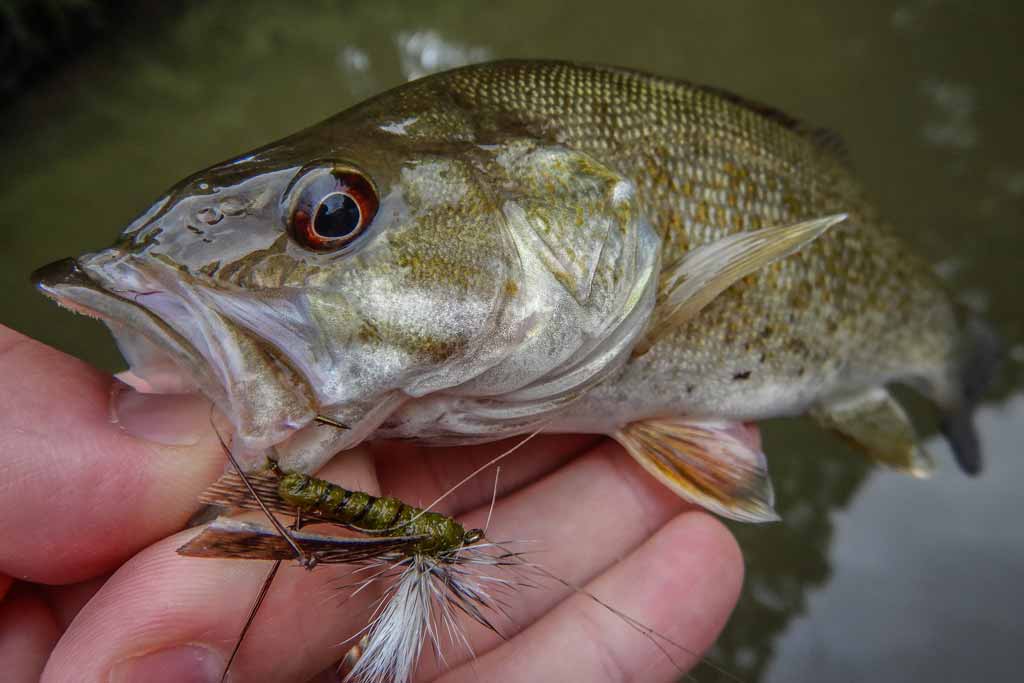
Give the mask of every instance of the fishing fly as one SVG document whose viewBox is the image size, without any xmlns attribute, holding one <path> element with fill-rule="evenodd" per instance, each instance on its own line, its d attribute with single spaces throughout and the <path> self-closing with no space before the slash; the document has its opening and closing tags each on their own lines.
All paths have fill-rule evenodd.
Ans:
<svg viewBox="0 0 1024 683">
<path fill-rule="evenodd" d="M 353 564 L 360 576 L 349 588 L 352 596 L 379 582 L 387 585 L 366 626 L 348 639 L 359 642 L 344 659 L 350 666 L 345 680 L 354 683 L 405 683 L 412 678 L 425 641 L 429 641 L 437 661 L 444 664 L 443 633 L 474 657 L 473 648 L 458 620 L 461 613 L 503 638 L 492 614 L 510 619 L 504 598 L 523 588 L 538 588 L 545 578 L 589 598 L 649 640 L 682 672 L 667 648 L 671 647 L 690 655 L 700 656 L 624 613 L 588 591 L 552 573 L 511 548 L 516 542 L 492 542 L 485 538 L 486 529 L 467 529 L 454 518 L 429 509 L 474 477 L 522 447 L 540 431 L 536 431 L 469 474 L 424 509 L 389 496 L 375 496 L 305 474 L 283 472 L 272 463 L 267 471 L 244 475 L 226 444 L 221 443 L 233 467 L 201 495 L 200 502 L 232 510 L 263 511 L 275 528 L 220 517 L 177 551 L 188 557 L 274 560 L 224 670 L 226 675 L 283 561 L 295 559 L 309 571 L 320 565 Z M 324 523 L 360 533 L 363 537 L 340 537 L 303 532 L 303 526 Z M 293 517 L 294 522 L 287 528 L 276 518 L 275 513 Z M 733 680 L 739 679 L 703 657 L 710 666 Z M 498 497 L 496 476 L 491 509 Z"/>
<path fill-rule="evenodd" d="M 380 581 L 389 584 L 365 628 L 352 638 L 366 637 L 366 644 L 346 680 L 370 683 L 410 680 L 425 641 L 429 641 L 439 661 L 443 662 L 442 633 L 449 634 L 472 654 L 472 649 L 458 622 L 458 613 L 464 614 L 491 631 L 501 634 L 490 613 L 506 614 L 498 594 L 530 585 L 520 570 L 509 576 L 494 576 L 478 571 L 487 566 L 521 570 L 528 566 L 520 554 L 484 540 L 483 529 L 468 529 L 449 516 L 410 506 L 395 498 L 374 496 L 307 475 L 275 472 L 243 475 L 236 471 L 226 474 L 201 496 L 202 502 L 233 509 L 267 511 L 295 517 L 292 528 L 285 531 L 231 519 L 218 519 L 177 551 L 190 557 L 235 558 L 275 561 L 239 639 L 236 652 L 282 560 L 296 559 L 309 570 L 320 564 L 350 564 L 365 569 L 352 592 L 359 592 Z M 307 533 L 300 529 L 309 524 L 330 524 L 358 532 L 366 537 L 349 538 Z"/>
</svg>

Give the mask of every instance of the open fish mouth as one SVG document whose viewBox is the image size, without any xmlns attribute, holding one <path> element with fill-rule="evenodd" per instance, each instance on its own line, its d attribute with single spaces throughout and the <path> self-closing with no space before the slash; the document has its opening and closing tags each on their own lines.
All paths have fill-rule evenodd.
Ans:
<svg viewBox="0 0 1024 683">
<path fill-rule="evenodd" d="M 205 361 L 190 341 L 150 309 L 138 303 L 131 294 L 112 291 L 91 276 L 76 259 L 66 258 L 41 267 L 32 273 L 31 279 L 35 287 L 63 307 L 80 314 L 103 321 L 109 325 L 119 342 L 128 335 L 135 335 L 147 348 L 150 359 L 171 362 L 187 372 L 189 368 L 205 365 Z M 171 390 L 170 382 L 154 382 L 152 377 L 146 379 L 159 390 Z M 184 389 L 195 385 L 193 378 L 178 377 L 177 381 Z"/>
<path fill-rule="evenodd" d="M 182 281 L 179 274 L 156 264 L 135 264 L 131 256 L 110 250 L 76 259 L 64 259 L 43 267 L 32 273 L 32 281 L 40 291 L 68 309 L 106 322 L 133 371 L 160 393 L 200 390 L 230 418 L 247 451 L 275 446 L 315 418 L 306 380 L 293 370 L 273 346 L 231 322 L 204 302 L 199 287 Z"/>
</svg>

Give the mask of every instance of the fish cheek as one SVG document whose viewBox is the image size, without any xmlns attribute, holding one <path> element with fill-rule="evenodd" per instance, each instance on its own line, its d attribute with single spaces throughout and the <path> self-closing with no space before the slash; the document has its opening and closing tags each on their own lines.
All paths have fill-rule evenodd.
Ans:
<svg viewBox="0 0 1024 683">
<path fill-rule="evenodd" d="M 514 325 L 505 320 L 508 299 L 522 296 L 517 253 L 504 226 L 501 211 L 479 184 L 472 168 L 456 159 L 424 159 L 403 167 L 397 182 L 388 187 L 374 222 L 353 252 L 337 256 L 315 255 L 322 269 L 306 281 L 306 311 L 320 339 L 310 341 L 324 350 L 317 359 L 317 378 L 309 377 L 319 395 L 334 406 L 376 400 L 397 390 L 413 397 L 459 385 L 497 362 L 513 344 Z"/>
<path fill-rule="evenodd" d="M 397 296 L 405 302 L 400 319 L 406 323 L 419 319 L 414 326 L 419 332 L 412 340 L 418 354 L 436 363 L 456 356 L 477 338 L 488 332 L 487 326 L 504 291 L 518 286 L 508 278 L 514 268 L 514 249 L 504 229 L 502 212 L 491 195 L 483 191 L 469 165 L 450 161 L 420 165 L 403 173 L 403 190 L 408 209 L 407 223 L 387 233 L 389 278 L 395 283 Z M 414 312 L 416 308 L 429 309 L 430 315 L 425 317 Z"/>
<path fill-rule="evenodd" d="M 403 390 L 438 366 L 454 362 L 468 345 L 467 338 L 444 328 L 444 317 L 436 308 L 444 301 L 440 293 L 420 292 L 416 300 L 403 295 L 400 276 L 396 287 L 382 282 L 382 272 L 371 269 L 347 274 L 341 283 L 306 291 L 304 308 L 310 324 L 304 332 L 311 355 L 306 378 L 324 406 L 342 407 L 367 402 L 373 404 L 395 390 Z"/>
</svg>

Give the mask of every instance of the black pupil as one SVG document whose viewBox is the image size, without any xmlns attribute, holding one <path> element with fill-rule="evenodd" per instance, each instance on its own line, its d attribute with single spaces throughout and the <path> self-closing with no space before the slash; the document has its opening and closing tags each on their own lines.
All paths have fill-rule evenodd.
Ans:
<svg viewBox="0 0 1024 683">
<path fill-rule="evenodd" d="M 359 207 L 353 199 L 347 194 L 336 192 L 325 197 L 318 208 L 314 221 L 313 227 L 316 233 L 325 238 L 334 238 L 347 236 L 359 227 L 361 219 Z"/>
</svg>

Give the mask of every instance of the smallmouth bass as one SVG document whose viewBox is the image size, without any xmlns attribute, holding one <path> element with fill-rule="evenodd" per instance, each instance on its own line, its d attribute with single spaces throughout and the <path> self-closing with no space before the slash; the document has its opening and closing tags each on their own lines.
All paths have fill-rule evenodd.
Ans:
<svg viewBox="0 0 1024 683">
<path fill-rule="evenodd" d="M 931 466 L 905 413 L 884 387 L 891 382 L 909 383 L 937 404 L 944 430 L 965 470 L 977 471 L 981 459 L 970 417 L 993 372 L 998 345 L 986 326 L 959 309 L 931 271 L 887 228 L 855 180 L 834 137 L 774 110 L 721 91 L 611 67 L 510 60 L 468 67 L 405 84 L 278 142 L 199 172 L 174 187 L 126 229 L 114 247 L 42 268 L 34 277 L 40 289 L 60 303 L 106 321 L 133 370 L 159 390 L 195 389 L 207 394 L 234 423 L 237 455 L 253 470 L 271 453 L 284 471 L 314 472 L 337 452 L 371 438 L 402 438 L 440 444 L 474 443 L 537 431 L 602 433 L 617 439 L 651 473 L 681 495 L 725 516 L 751 521 L 775 519 L 767 462 L 741 423 L 808 412 L 886 465 L 923 475 Z"/>
</svg>

